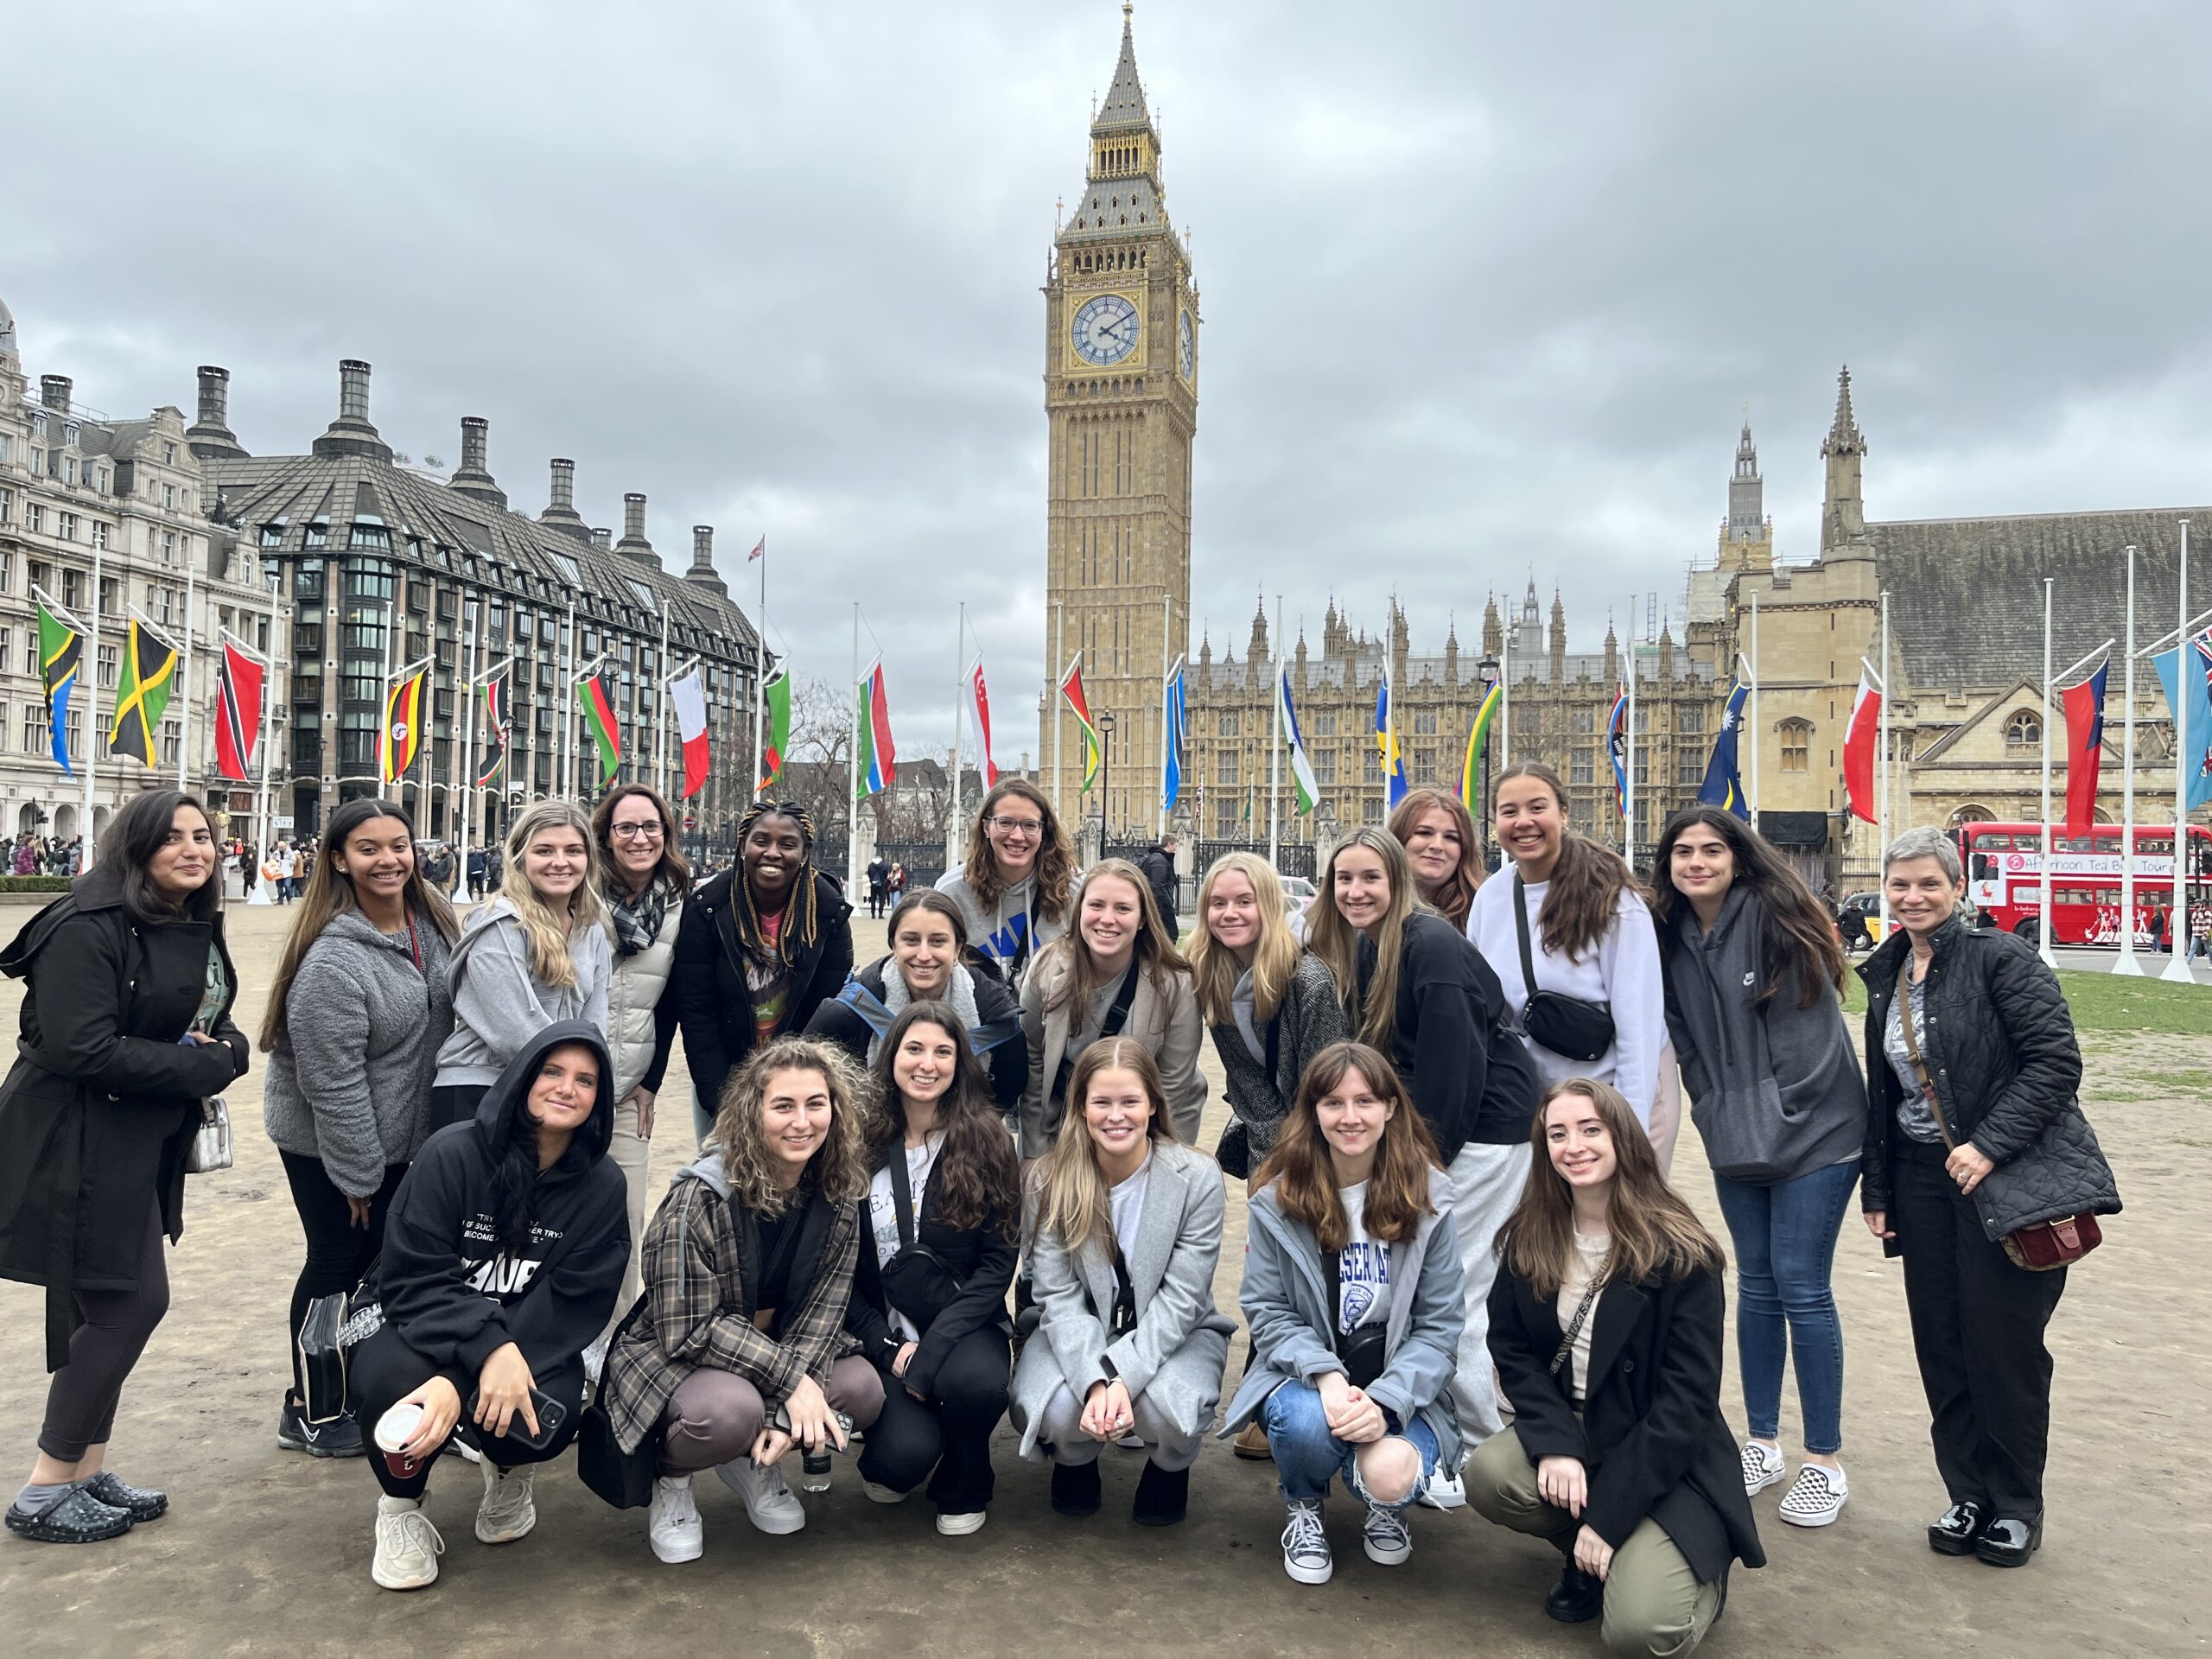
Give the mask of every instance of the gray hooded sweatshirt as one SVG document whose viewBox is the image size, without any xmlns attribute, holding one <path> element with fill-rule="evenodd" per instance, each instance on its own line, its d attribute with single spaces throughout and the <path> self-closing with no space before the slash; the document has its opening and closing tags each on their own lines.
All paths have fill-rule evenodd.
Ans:
<svg viewBox="0 0 2212 1659">
<path fill-rule="evenodd" d="M 1826 988 L 1808 1008 L 1796 1006 L 1802 989 L 1793 976 L 1761 1007 L 1764 906 L 1746 885 L 1732 887 L 1712 929 L 1705 932 L 1688 904 L 1675 917 L 1675 934 L 1663 955 L 1668 1020 L 1695 1122 L 1714 1173 L 1747 1185 L 1775 1185 L 1859 1157 L 1864 1138 L 1867 1094 L 1837 995 Z"/>
<path fill-rule="evenodd" d="M 469 914 L 453 957 L 450 976 L 454 1026 L 438 1053 L 435 1086 L 488 1085 L 497 1081 L 507 1062 L 540 1031 L 556 1021 L 581 1019 L 607 1035 L 613 957 L 607 930 L 601 925 L 571 932 L 568 945 L 576 979 L 566 988 L 541 982 L 532 973 L 527 936 L 511 902 L 503 896 L 479 906 Z"/>
</svg>

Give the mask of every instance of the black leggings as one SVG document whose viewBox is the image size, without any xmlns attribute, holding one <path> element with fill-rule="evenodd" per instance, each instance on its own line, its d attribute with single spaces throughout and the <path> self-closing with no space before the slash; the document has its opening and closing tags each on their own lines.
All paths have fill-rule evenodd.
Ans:
<svg viewBox="0 0 2212 1659">
<path fill-rule="evenodd" d="M 1007 1332 L 996 1325 L 968 1334 L 952 1345 L 934 1378 L 935 1398 L 919 1402 L 887 1370 L 883 1371 L 884 1406 L 868 1429 L 858 1467 L 864 1478 L 905 1493 L 929 1477 L 928 1498 L 942 1514 L 973 1514 L 986 1510 L 995 1489 L 989 1441 L 1008 1402 L 1010 1351 Z"/>
<path fill-rule="evenodd" d="M 420 1498 L 427 1488 L 430 1466 L 452 1443 L 451 1438 L 404 1472 L 393 1465 L 398 1461 L 373 1445 L 373 1428 L 385 1412 L 437 1375 L 444 1375 L 461 1398 L 464 1426 L 467 1404 L 478 1384 L 464 1367 L 442 1368 L 409 1345 L 395 1327 L 387 1324 L 353 1350 L 349 1370 L 349 1390 L 365 1434 L 372 1439 L 367 1461 L 385 1493 L 397 1497 Z M 554 1460 L 567 1448 L 579 1426 L 585 1380 L 580 1355 L 556 1370 L 534 1376 L 535 1386 L 560 1402 L 567 1412 L 563 1426 L 545 1447 L 534 1449 L 470 1426 L 468 1434 L 486 1461 L 501 1469 Z M 518 1414 L 514 1426 L 526 1427 Z"/>
<path fill-rule="evenodd" d="M 79 1324 L 70 1337 L 67 1362 L 51 1377 L 45 1416 L 37 1443 L 40 1451 L 60 1463 L 81 1461 L 90 1447 L 110 1440 L 121 1390 L 151 1335 L 168 1311 L 169 1300 L 161 1207 L 157 1200 L 149 1211 L 135 1289 L 124 1291 L 75 1291 L 73 1297 Z"/>
<path fill-rule="evenodd" d="M 289 1311 L 290 1356 L 295 1397 L 304 1398 L 298 1339 L 310 1303 L 317 1298 L 353 1290 L 381 1250 L 386 1210 L 406 1172 L 406 1165 L 388 1166 L 379 1190 L 371 1197 L 371 1211 L 365 1229 L 353 1225 L 347 1196 L 330 1179 L 321 1160 L 280 1148 L 280 1155 L 306 1238 L 306 1261 L 294 1287 Z"/>
</svg>

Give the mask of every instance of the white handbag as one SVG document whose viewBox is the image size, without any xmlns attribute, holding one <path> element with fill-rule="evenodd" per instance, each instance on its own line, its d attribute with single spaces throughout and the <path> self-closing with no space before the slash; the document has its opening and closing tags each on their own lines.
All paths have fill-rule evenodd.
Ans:
<svg viewBox="0 0 2212 1659">
<path fill-rule="evenodd" d="M 233 1144 L 231 1122 L 226 1098 L 219 1095 L 204 1098 L 200 1103 L 202 1119 L 188 1147 L 185 1166 L 187 1173 L 201 1173 L 229 1169 L 233 1166 Z"/>
</svg>

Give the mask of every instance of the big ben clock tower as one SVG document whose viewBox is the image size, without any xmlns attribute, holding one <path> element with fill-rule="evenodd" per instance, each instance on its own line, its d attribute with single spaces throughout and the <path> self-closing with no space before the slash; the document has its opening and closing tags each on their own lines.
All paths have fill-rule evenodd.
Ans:
<svg viewBox="0 0 2212 1659">
<path fill-rule="evenodd" d="M 1048 791 L 1071 829 L 1101 814 L 1100 792 L 1083 793 L 1082 738 L 1056 687 L 1077 654 L 1092 714 L 1114 715 L 1104 810 L 1110 834 L 1152 836 L 1160 808 L 1164 671 L 1187 649 L 1191 567 L 1190 508 L 1200 315 L 1187 255 L 1166 213 L 1157 137 L 1137 72 L 1128 3 L 1112 86 L 1091 123 L 1086 182 L 1058 231 L 1046 286 L 1045 387 L 1049 439 L 1046 641 L 1050 700 L 1042 721 L 1040 758 Z"/>
</svg>

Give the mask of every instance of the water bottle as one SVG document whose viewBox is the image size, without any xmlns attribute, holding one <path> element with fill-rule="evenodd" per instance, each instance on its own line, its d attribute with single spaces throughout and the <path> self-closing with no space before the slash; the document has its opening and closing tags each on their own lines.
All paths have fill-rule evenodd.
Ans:
<svg viewBox="0 0 2212 1659">
<path fill-rule="evenodd" d="M 801 1489 L 806 1492 L 817 1494 L 828 1491 L 831 1486 L 832 1454 L 830 1444 L 826 1442 L 820 1450 L 807 1450 L 803 1452 Z M 842 1433 L 849 1437 L 853 1426 L 853 1419 L 841 1410 L 835 1414 Z"/>
</svg>

